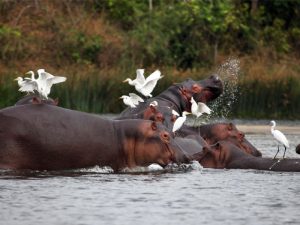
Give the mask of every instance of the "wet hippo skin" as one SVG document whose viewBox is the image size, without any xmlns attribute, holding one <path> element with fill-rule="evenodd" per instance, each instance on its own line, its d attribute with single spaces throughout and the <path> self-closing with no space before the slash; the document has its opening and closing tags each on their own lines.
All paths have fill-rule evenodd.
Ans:
<svg viewBox="0 0 300 225">
<path fill-rule="evenodd" d="M 71 169 L 95 166 L 111 166 L 116 172 L 125 167 L 146 166 L 152 163 L 157 163 L 164 166 L 171 162 L 188 162 L 186 157 L 174 143 L 173 139 L 164 126 L 148 120 L 125 120 L 117 121 L 104 119 L 99 116 L 63 108 L 46 104 L 26 104 L 7 108 L 0 110 L 0 168 L 9 169 L 59 170 L 62 169 Z"/>
<path fill-rule="evenodd" d="M 198 155 L 194 154 L 194 159 L 199 161 L 202 166 L 206 168 L 229 169 L 254 169 L 258 170 L 281 171 L 300 172 L 300 159 L 279 159 L 257 157 L 247 154 L 239 149 L 238 147 L 231 143 L 227 141 L 219 141 L 214 145 L 209 148 L 204 148 Z"/>
</svg>

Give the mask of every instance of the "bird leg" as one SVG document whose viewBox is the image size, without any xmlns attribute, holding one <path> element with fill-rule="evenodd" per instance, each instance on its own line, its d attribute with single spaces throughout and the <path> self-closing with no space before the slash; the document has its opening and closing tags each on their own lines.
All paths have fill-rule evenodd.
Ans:
<svg viewBox="0 0 300 225">
<path fill-rule="evenodd" d="M 42 103 L 42 99 L 39 97 L 34 96 L 32 99 L 32 104 L 41 104 Z"/>
<path fill-rule="evenodd" d="M 286 148 L 286 146 L 284 146 L 285 150 L 284 149 L 283 160 L 285 158 Z"/>
<path fill-rule="evenodd" d="M 278 146 L 278 150 L 273 159 L 275 159 L 277 155 L 279 152 L 279 144 Z"/>
</svg>

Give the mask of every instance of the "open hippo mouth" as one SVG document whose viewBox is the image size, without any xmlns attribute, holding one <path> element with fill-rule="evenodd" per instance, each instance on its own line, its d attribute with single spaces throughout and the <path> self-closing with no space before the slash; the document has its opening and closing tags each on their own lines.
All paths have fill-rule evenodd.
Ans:
<svg viewBox="0 0 300 225">
<path fill-rule="evenodd" d="M 202 92 L 196 93 L 193 96 L 193 98 L 198 102 L 203 102 L 205 103 L 211 101 L 215 99 L 222 94 L 223 90 L 223 84 L 219 77 L 216 75 L 211 75 L 206 81 L 205 79 L 201 85 L 204 88 L 200 91 Z"/>
</svg>

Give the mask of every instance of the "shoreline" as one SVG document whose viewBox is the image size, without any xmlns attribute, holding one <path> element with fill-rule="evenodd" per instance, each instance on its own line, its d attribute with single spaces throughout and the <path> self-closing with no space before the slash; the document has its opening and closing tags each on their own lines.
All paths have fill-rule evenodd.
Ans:
<svg viewBox="0 0 300 225">
<path fill-rule="evenodd" d="M 242 131 L 246 134 L 269 134 L 270 132 L 270 126 L 262 125 L 258 125 L 236 124 L 237 128 Z M 276 126 L 276 128 L 285 134 L 293 134 L 300 135 L 300 127 L 298 126 L 288 126 L 284 125 L 282 126 Z"/>
</svg>

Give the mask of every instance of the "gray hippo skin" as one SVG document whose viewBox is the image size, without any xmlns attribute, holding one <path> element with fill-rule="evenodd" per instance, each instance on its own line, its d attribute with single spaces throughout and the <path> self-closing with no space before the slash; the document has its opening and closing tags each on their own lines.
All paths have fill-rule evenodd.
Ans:
<svg viewBox="0 0 300 225">
<path fill-rule="evenodd" d="M 194 160 L 198 161 L 202 166 L 206 168 L 227 169 L 251 169 L 272 171 L 295 172 L 300 172 L 300 159 L 279 159 L 256 157 L 248 154 L 241 150 L 235 145 L 230 142 L 226 141 L 219 141 L 214 145 L 209 148 L 204 147 L 202 151 L 197 154 L 193 154 Z"/>
<path fill-rule="evenodd" d="M 111 166 L 116 172 L 126 167 L 145 166 L 155 163 L 164 166 L 171 162 L 188 162 L 188 160 L 174 142 L 171 136 L 162 125 L 152 121 L 146 120 L 125 120 L 117 121 L 104 119 L 99 116 L 63 108 L 46 104 L 25 104 L 27 105 L 14 106 L 0 110 L 0 168 L 5 169 L 61 170 L 62 169 L 71 169 L 95 166 Z"/>
</svg>

